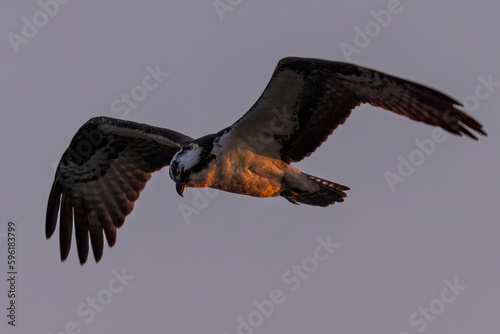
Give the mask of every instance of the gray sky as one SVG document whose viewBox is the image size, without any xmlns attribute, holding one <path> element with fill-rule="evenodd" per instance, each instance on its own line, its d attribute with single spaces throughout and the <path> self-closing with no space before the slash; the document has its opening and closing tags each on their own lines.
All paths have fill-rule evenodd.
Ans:
<svg viewBox="0 0 500 334">
<path fill-rule="evenodd" d="M 500 86 L 483 82 L 500 82 L 499 1 L 426 1 L 256 1 L 220 0 L 218 13 L 211 1 L 73 1 L 55 6 L 53 1 L 42 0 L 51 15 L 44 14 L 37 0 L 4 2 L 0 14 L 0 60 L 1 149 L 0 203 L 0 328 L 2 333 L 135 333 L 139 332 L 208 333 L 240 333 L 497 333 L 500 304 L 500 220 L 498 167 Z M 58 161 L 77 129 L 89 118 L 100 115 L 123 118 L 173 129 L 195 137 L 215 132 L 239 119 L 261 93 L 279 59 L 291 55 L 353 62 L 429 85 L 467 103 L 468 111 L 484 124 L 489 136 L 477 142 L 449 135 L 433 140 L 433 128 L 368 106 L 360 107 L 314 155 L 297 165 L 304 171 L 351 187 L 345 202 L 326 208 L 295 206 L 280 198 L 265 200 L 223 193 L 204 200 L 191 189 L 179 198 L 166 168 L 154 175 L 118 235 L 115 247 L 105 249 L 102 262 L 79 265 L 74 244 L 67 262 L 59 263 L 58 235 L 47 241 L 44 236 L 45 209 L 54 174 L 53 163 Z M 4 237 L 9 220 L 16 222 L 17 268 L 16 329 L 7 324 L 7 243 Z M 146 74 L 155 68 L 170 74 L 161 76 L 155 89 L 141 90 Z M 401 159 L 416 162 L 391 188 L 386 179 L 389 172 L 397 175 Z M 128 106 L 120 97 L 134 92 L 139 98 Z M 191 207 L 198 211 L 185 220 L 179 208 Z M 429 154 L 423 153 L 415 141 L 435 147 Z M 317 240 L 334 242 L 329 254 Z"/>
</svg>

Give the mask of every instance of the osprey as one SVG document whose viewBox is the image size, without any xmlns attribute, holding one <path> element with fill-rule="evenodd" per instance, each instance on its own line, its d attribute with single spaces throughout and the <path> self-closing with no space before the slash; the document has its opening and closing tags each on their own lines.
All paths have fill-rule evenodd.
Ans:
<svg viewBox="0 0 500 334">
<path fill-rule="evenodd" d="M 306 158 L 318 148 L 339 125 L 344 123 L 354 108 L 363 103 L 368 103 L 407 117 L 413 120 L 440 127 L 456 135 L 465 135 L 477 141 L 476 133 L 486 135 L 481 124 L 462 110 L 460 102 L 433 89 L 377 71 L 352 64 L 315 59 L 288 57 L 279 62 L 264 92 L 247 113 L 231 126 L 216 133 L 195 139 L 175 131 L 138 123 L 105 117 L 92 118 L 79 129 L 59 162 L 48 201 L 46 220 L 46 237 L 50 237 L 55 230 L 58 216 L 60 224 L 60 259 L 65 260 L 69 253 L 74 226 L 80 264 L 86 263 L 89 250 L 89 236 L 96 262 L 102 258 L 104 235 L 110 248 L 115 244 L 117 228 L 121 227 L 153 172 L 170 165 L 169 175 L 175 183 L 178 194 L 182 196 L 186 187 L 209 187 L 230 192 L 258 197 L 270 197 L 281 196 L 291 202 L 324 207 L 344 200 L 348 187 L 304 173 L 290 164 Z"/>
</svg>

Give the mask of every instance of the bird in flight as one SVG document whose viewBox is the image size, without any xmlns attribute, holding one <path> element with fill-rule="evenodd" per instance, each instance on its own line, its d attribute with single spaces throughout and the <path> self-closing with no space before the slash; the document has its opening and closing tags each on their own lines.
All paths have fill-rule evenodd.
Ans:
<svg viewBox="0 0 500 334">
<path fill-rule="evenodd" d="M 110 248 L 115 244 L 117 228 L 121 227 L 152 174 L 166 166 L 180 196 L 187 187 L 199 188 L 208 187 L 234 193 L 258 197 L 283 197 L 292 203 L 325 207 L 344 200 L 348 187 L 304 173 L 291 164 L 307 157 L 318 148 L 337 127 L 345 122 L 353 109 L 364 103 L 385 109 L 413 120 L 440 127 L 459 136 L 465 135 L 477 141 L 476 134 L 486 135 L 481 124 L 462 110 L 460 102 L 431 88 L 377 71 L 352 64 L 308 58 L 288 57 L 280 60 L 265 90 L 250 110 L 232 125 L 218 132 L 195 139 L 174 131 L 145 124 L 105 117 L 92 118 L 79 129 L 59 162 L 49 197 L 46 218 L 46 238 L 52 237 L 59 217 L 60 253 L 63 262 L 70 252 L 72 233 L 74 227 L 79 260 L 82 265 L 86 262 L 89 251 L 89 238 L 96 263 L 102 258 L 104 235 Z"/>
</svg>

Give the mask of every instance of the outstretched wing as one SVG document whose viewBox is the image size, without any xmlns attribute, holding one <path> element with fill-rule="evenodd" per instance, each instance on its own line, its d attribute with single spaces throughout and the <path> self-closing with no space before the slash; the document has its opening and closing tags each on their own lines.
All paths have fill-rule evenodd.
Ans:
<svg viewBox="0 0 500 334">
<path fill-rule="evenodd" d="M 354 108 L 363 103 L 368 103 L 424 123 L 441 127 L 450 132 L 461 136 L 465 135 L 477 140 L 473 131 L 486 135 L 480 123 L 460 109 L 461 103 L 454 99 L 428 87 L 380 72 L 352 64 L 315 59 L 291 57 L 280 60 L 269 83 L 261 96 L 248 112 L 227 130 L 258 152 L 290 162 L 300 161 L 315 151 L 339 125 L 343 124 Z"/>
<path fill-rule="evenodd" d="M 55 231 L 58 214 L 60 225 L 60 244 L 61 260 L 66 260 L 70 250 L 73 225 L 73 220 L 80 264 L 85 263 L 88 255 L 89 245 L 89 233 L 95 261 L 101 260 L 103 249 L 103 230 L 110 247 L 114 245 L 116 238 L 116 229 L 122 226 L 126 216 L 132 211 L 134 204 L 152 173 L 168 165 L 182 143 L 191 141 L 192 138 L 173 131 L 133 122 L 104 117 L 97 117 L 89 120 L 76 133 L 58 165 L 48 202 L 46 221 L 46 235 L 48 239 Z"/>
</svg>

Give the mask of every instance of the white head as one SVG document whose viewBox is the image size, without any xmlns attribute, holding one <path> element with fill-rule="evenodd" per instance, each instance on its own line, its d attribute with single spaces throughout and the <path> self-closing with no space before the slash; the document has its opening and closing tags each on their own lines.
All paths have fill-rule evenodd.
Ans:
<svg viewBox="0 0 500 334">
<path fill-rule="evenodd" d="M 191 143 L 187 145 L 182 147 L 174 156 L 171 161 L 170 166 L 169 174 L 172 180 L 176 183 L 176 187 L 177 191 L 181 196 L 190 179 L 190 177 L 193 171 L 193 167 L 200 167 L 194 170 L 201 169 L 200 163 L 202 160 L 202 156 L 204 152 L 202 147 L 195 143 Z"/>
</svg>

